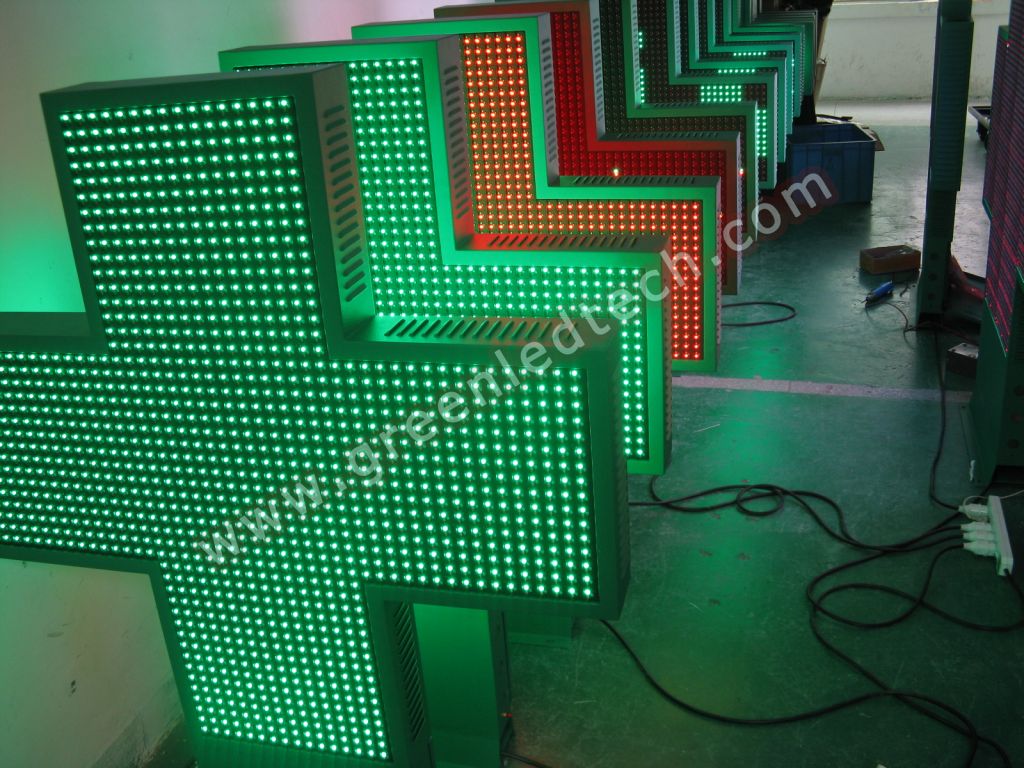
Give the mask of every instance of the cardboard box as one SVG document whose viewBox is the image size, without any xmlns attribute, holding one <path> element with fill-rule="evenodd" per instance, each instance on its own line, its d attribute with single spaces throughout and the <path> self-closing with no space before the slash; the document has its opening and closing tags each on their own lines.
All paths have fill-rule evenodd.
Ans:
<svg viewBox="0 0 1024 768">
<path fill-rule="evenodd" d="M 921 255 L 920 251 L 908 245 L 898 245 L 865 249 L 860 252 L 860 268 L 872 275 L 912 271 L 919 271 L 921 263 Z"/>
</svg>

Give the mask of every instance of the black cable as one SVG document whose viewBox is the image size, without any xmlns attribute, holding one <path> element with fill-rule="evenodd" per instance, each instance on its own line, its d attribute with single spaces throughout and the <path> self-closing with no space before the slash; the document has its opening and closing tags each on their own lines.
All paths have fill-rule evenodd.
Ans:
<svg viewBox="0 0 1024 768">
<path fill-rule="evenodd" d="M 932 536 L 954 530 L 947 527 L 958 515 L 950 515 L 924 532 L 906 541 L 893 544 L 871 544 L 858 539 L 848 529 L 845 513 L 837 502 L 825 495 L 812 491 L 787 489 L 771 484 L 742 484 L 722 486 L 672 499 L 662 498 L 656 488 L 656 478 L 652 478 L 649 483 L 650 501 L 634 501 L 629 504 L 634 507 L 658 507 L 686 514 L 704 514 L 734 507 L 740 514 L 750 517 L 768 517 L 783 511 L 787 500 L 792 501 L 811 517 L 824 532 L 836 541 L 861 549 L 880 552 L 899 552 Z M 823 503 L 835 514 L 837 521 L 835 529 L 829 525 L 812 505 L 811 501 Z M 695 506 L 688 503 L 733 492 L 733 499 L 702 506 Z M 769 508 L 755 509 L 750 503 L 771 498 L 772 504 Z"/>
<path fill-rule="evenodd" d="M 938 712 L 929 709 L 920 701 L 896 692 L 880 678 L 824 637 L 817 622 L 818 611 L 812 610 L 810 624 L 812 633 L 817 641 L 830 652 L 883 691 L 893 695 L 904 704 L 940 724 L 970 738 L 971 750 L 966 764 L 967 768 L 971 768 L 980 742 L 987 745 L 997 753 L 1006 768 L 1013 768 L 1007 751 L 993 739 L 979 735 L 976 728 L 966 715 L 956 710 L 953 719 L 945 718 Z M 938 709 L 949 711 L 945 706 Z"/>
<path fill-rule="evenodd" d="M 512 760 L 521 764 L 535 768 L 553 768 L 549 765 L 528 757 L 509 752 L 502 752 L 501 756 L 508 760 Z"/>
<path fill-rule="evenodd" d="M 904 332 L 932 329 L 940 394 L 940 427 L 938 444 L 929 474 L 929 500 L 953 513 L 924 532 L 905 541 L 883 545 L 865 543 L 850 533 L 842 507 L 826 495 L 810 491 L 790 490 L 770 484 L 727 485 L 671 499 L 660 497 L 653 477 L 649 486 L 650 501 L 630 502 L 632 507 L 657 507 L 687 514 L 704 514 L 732 507 L 748 517 L 768 517 L 784 510 L 788 501 L 794 501 L 830 538 L 871 554 L 827 570 L 812 580 L 805 593 L 811 605 L 810 623 L 813 636 L 823 647 L 880 689 L 806 712 L 769 718 L 741 718 L 710 712 L 678 698 L 657 681 L 625 638 L 608 621 L 601 622 L 632 658 L 649 685 L 664 699 L 690 714 L 721 723 L 748 726 L 777 726 L 816 719 L 874 700 L 892 697 L 940 724 L 968 738 L 970 747 L 965 766 L 972 767 L 981 743 L 993 749 L 1007 768 L 1013 767 L 1008 754 L 998 742 L 981 735 L 968 716 L 951 705 L 924 694 L 896 690 L 825 637 L 818 622 L 822 616 L 844 625 L 864 629 L 878 629 L 896 626 L 923 609 L 958 626 L 975 631 L 1006 633 L 1024 629 L 1024 591 L 1011 576 L 1007 581 L 1021 604 L 1021 618 L 1011 624 L 987 625 L 957 616 L 926 600 L 939 562 L 943 557 L 962 550 L 961 530 L 952 524 L 959 515 L 959 507 L 942 501 L 936 493 L 937 472 L 943 454 L 947 427 L 947 393 L 940 352 L 939 327 L 913 326 L 907 314 L 899 307 L 889 303 L 905 318 Z M 816 595 L 817 587 L 828 578 L 884 557 L 924 551 L 949 544 L 932 557 L 923 585 L 917 595 L 886 585 L 867 582 L 854 582 L 833 586 Z M 909 606 L 893 617 L 873 622 L 854 620 L 824 605 L 834 595 L 858 590 L 887 594 L 907 602 Z M 836 516 L 836 527 L 830 526 L 810 502 L 825 503 Z M 730 500 L 695 505 L 730 492 L 733 496 Z M 768 500 L 770 505 L 750 506 Z"/>
<path fill-rule="evenodd" d="M 1022 604 L 1022 619 L 1010 625 L 989 626 L 958 617 L 928 602 L 926 598 L 938 560 L 953 550 L 959 551 L 962 540 L 960 528 L 950 524 L 958 517 L 958 513 L 948 516 L 920 534 L 901 542 L 883 545 L 863 542 L 850 532 L 842 508 L 833 500 L 822 494 L 806 491 L 793 491 L 769 484 L 724 486 L 671 499 L 660 497 L 653 477 L 649 486 L 651 501 L 631 502 L 632 507 L 658 507 L 688 514 L 702 514 L 732 507 L 745 516 L 764 517 L 781 512 L 789 501 L 793 501 L 805 512 L 833 539 L 870 554 L 864 557 L 828 570 L 813 580 L 807 588 L 807 596 L 812 608 L 811 627 L 813 635 L 827 650 L 882 690 L 877 695 L 895 698 L 920 713 L 969 738 L 972 746 L 967 765 L 971 765 L 980 743 L 989 746 L 999 755 L 1005 765 L 1011 765 L 1004 748 L 995 741 L 980 735 L 968 717 L 951 706 L 922 695 L 893 690 L 877 676 L 825 638 L 818 624 L 819 616 L 825 616 L 845 625 L 872 628 L 898 624 L 923 608 L 961 627 L 991 632 L 1010 632 L 1024 627 L 1024 591 L 1011 579 L 1010 584 Z M 956 541 L 958 545 L 948 547 L 933 558 L 924 586 L 918 596 L 884 585 L 861 583 L 833 587 L 818 596 L 815 589 L 829 577 L 886 556 L 923 551 Z M 856 622 L 823 605 L 830 596 L 855 589 L 865 589 L 892 594 L 910 602 L 910 609 L 886 622 Z M 836 527 L 830 526 L 812 505 L 812 501 L 826 504 L 836 516 Z M 692 503 L 726 494 L 734 494 L 730 500 L 701 505 Z M 839 703 L 842 709 L 867 701 L 869 697 Z M 754 508 L 751 503 L 766 500 L 772 503 Z M 832 712 L 826 708 L 809 714 L 824 715 Z M 660 695 L 668 693 L 656 685 Z"/>
<path fill-rule="evenodd" d="M 961 722 L 971 736 L 971 750 L 965 765 L 970 766 L 973 762 L 981 738 L 971 720 L 954 708 L 930 696 L 912 692 L 889 690 L 870 692 L 812 710 L 793 714 L 768 718 L 741 718 L 712 712 L 687 702 L 668 691 L 652 674 L 626 639 L 607 621 L 601 619 L 601 623 L 612 634 L 632 659 L 649 685 L 664 699 L 676 707 L 692 715 L 712 721 L 730 725 L 757 727 L 777 726 L 809 721 L 840 712 L 870 701 L 888 698 L 897 698 L 921 702 L 944 712 Z"/>
<path fill-rule="evenodd" d="M 903 335 L 905 336 L 915 329 L 907 314 L 899 305 L 886 301 L 881 301 L 873 304 L 867 304 L 865 309 L 872 309 L 884 306 L 892 308 L 898 311 L 903 316 L 904 322 Z"/>
<path fill-rule="evenodd" d="M 941 348 L 938 335 L 940 331 L 967 338 L 961 334 L 940 324 L 929 321 L 916 325 L 911 324 L 910 319 L 904 310 L 896 304 L 885 302 L 871 306 L 887 306 L 897 310 L 903 317 L 904 321 L 903 336 L 911 332 L 931 331 L 933 335 L 936 368 L 940 394 L 940 430 L 937 449 L 932 464 L 929 477 L 929 497 L 932 502 L 941 507 L 948 510 L 959 510 L 958 506 L 946 502 L 939 498 L 936 491 L 937 471 L 944 451 L 945 439 L 947 428 L 947 389 L 942 364 Z"/>
<path fill-rule="evenodd" d="M 930 469 L 929 486 L 929 498 L 940 507 L 950 510 L 959 510 L 959 506 L 948 503 L 938 497 L 936 490 L 938 468 L 944 451 L 945 438 L 947 427 L 947 391 L 941 358 L 941 351 L 938 332 L 933 332 L 936 365 L 940 394 L 940 415 L 941 423 L 937 450 Z"/>
<path fill-rule="evenodd" d="M 740 302 L 720 305 L 722 310 L 735 308 L 748 307 L 774 307 L 787 310 L 790 314 L 776 318 L 766 320 L 740 323 L 731 323 L 721 322 L 722 327 L 757 327 L 785 323 L 797 318 L 797 310 L 792 306 L 788 304 L 780 302 L 764 301 L 757 301 L 755 302 Z"/>
<path fill-rule="evenodd" d="M 809 601 L 818 612 L 839 623 L 862 629 L 882 629 L 894 626 L 910 618 L 913 614 L 922 609 L 956 625 L 970 630 L 994 633 L 1005 633 L 1024 629 L 1024 593 L 1013 578 L 1005 579 L 1021 604 L 1021 618 L 1011 624 L 997 625 L 982 624 L 954 615 L 926 600 L 939 561 L 948 554 L 962 551 L 962 536 L 951 536 L 905 551 L 910 552 L 920 551 L 944 544 L 954 544 L 937 553 L 932 559 L 923 585 L 919 593 L 914 595 L 888 585 L 866 582 L 851 582 L 832 587 L 819 594 L 815 594 L 815 589 L 825 580 L 842 572 L 864 565 L 881 557 L 884 553 L 877 553 L 861 559 L 852 561 L 828 570 L 816 577 L 808 586 L 806 592 Z M 883 621 L 867 622 L 851 619 L 824 606 L 825 601 L 833 595 L 856 590 L 881 593 L 896 597 L 908 603 L 910 607 L 899 614 Z"/>
</svg>

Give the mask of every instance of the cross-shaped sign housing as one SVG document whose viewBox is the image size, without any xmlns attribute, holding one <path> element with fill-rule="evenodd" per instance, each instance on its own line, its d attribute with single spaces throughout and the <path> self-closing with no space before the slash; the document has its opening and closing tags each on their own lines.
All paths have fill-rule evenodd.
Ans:
<svg viewBox="0 0 1024 768">
<path fill-rule="evenodd" d="M 70 315 L 0 315 L 0 557 L 146 573 L 152 584 L 189 727 L 203 766 L 352 766 L 429 764 L 428 730 L 410 605 L 416 603 L 613 617 L 621 607 L 628 570 L 618 339 L 581 323 L 571 326 L 584 342 L 570 357 L 560 352 L 557 320 L 383 315 L 372 282 L 346 67 L 324 67 L 92 85 L 44 94 L 43 104 L 86 310 Z M 413 73 L 385 63 L 370 68 L 381 96 L 381 122 L 408 109 L 401 87 Z"/>
</svg>

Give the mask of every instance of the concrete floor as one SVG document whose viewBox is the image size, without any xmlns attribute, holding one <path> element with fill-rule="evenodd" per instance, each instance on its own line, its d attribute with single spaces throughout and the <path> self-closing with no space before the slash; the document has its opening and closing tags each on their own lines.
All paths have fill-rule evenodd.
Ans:
<svg viewBox="0 0 1024 768">
<path fill-rule="evenodd" d="M 927 500 L 928 474 L 940 429 L 937 381 L 932 336 L 902 333 L 903 318 L 890 307 L 863 310 L 862 296 L 882 279 L 861 276 L 857 256 L 862 247 L 905 242 L 921 245 L 928 140 L 927 120 L 920 121 L 921 105 L 836 105 L 838 111 L 875 125 L 887 148 L 877 156 L 874 204 L 836 207 L 806 221 L 747 259 L 740 301 L 781 300 L 799 308 L 798 320 L 784 325 L 723 330 L 721 367 L 715 378 L 680 378 L 674 392 L 675 461 L 658 488 L 670 496 L 730 483 L 769 483 L 827 493 L 844 506 L 852 533 L 873 542 L 897 541 L 926 529 L 945 515 Z M 632 524 L 633 581 L 619 628 L 669 691 L 698 706 L 738 717 L 770 717 L 812 709 L 872 690 L 872 686 L 820 646 L 810 632 L 805 586 L 818 572 L 856 557 L 855 551 L 828 538 L 798 509 L 755 521 L 730 510 L 699 517 L 638 508 Z M 703 766 L 714 768 L 861 768 L 965 765 L 967 741 L 893 701 L 869 703 L 807 724 L 762 728 L 719 725 L 682 713 L 658 698 L 608 632 L 595 622 L 580 622 L 569 648 L 512 647 L 514 750 L 557 768 L 601 768 Z M 896 628 L 866 632 L 824 622 L 824 634 L 895 687 L 933 695 L 967 712 L 984 734 L 1004 744 L 1015 765 L 1024 765 L 1024 646 L 1019 635 L 969 632 L 921 612 Z M 930 597 L 945 609 L 980 622 L 1009 623 L 1020 617 L 1009 586 L 995 575 L 992 561 L 956 552 L 942 560 Z M 978 491 L 968 481 L 968 449 L 962 413 L 971 381 L 951 380 L 947 446 L 939 473 L 939 496 L 953 502 Z M 970 124 L 956 251 L 984 254 L 987 223 L 980 201 L 985 155 Z M 925 575 L 929 553 L 886 559 L 855 576 L 917 590 Z M 888 598 L 852 596 L 835 605 L 871 621 L 891 615 L 902 607 Z M 1018 534 L 1024 529 L 1024 497 L 1006 502 Z M 982 747 L 974 766 L 1000 766 L 993 752 Z M 632 498 L 647 499 L 647 480 L 633 478 Z M 912 291 L 893 302 L 912 313 Z"/>
<path fill-rule="evenodd" d="M 819 104 L 819 112 L 839 116 L 852 116 L 858 121 L 881 130 L 886 146 L 895 140 L 894 155 L 877 157 L 875 214 L 880 206 L 889 206 L 892 200 L 884 194 L 887 190 L 896 193 L 896 199 L 912 206 L 909 220 L 918 224 L 913 232 L 903 234 L 907 241 L 919 246 L 923 229 L 926 174 L 914 173 L 906 177 L 907 184 L 913 184 L 914 194 L 906 197 L 896 183 L 890 188 L 879 187 L 878 182 L 897 170 L 897 164 L 906 164 L 912 168 L 927 166 L 928 142 L 911 144 L 902 140 L 893 131 L 905 128 L 928 128 L 930 121 L 930 101 L 896 102 L 839 102 Z M 989 223 L 987 217 L 976 215 L 983 188 L 986 152 L 977 135 L 977 123 L 971 117 L 968 121 L 962 192 L 958 202 L 957 232 L 954 242 L 954 252 L 964 270 L 984 278 L 985 273 Z"/>
</svg>

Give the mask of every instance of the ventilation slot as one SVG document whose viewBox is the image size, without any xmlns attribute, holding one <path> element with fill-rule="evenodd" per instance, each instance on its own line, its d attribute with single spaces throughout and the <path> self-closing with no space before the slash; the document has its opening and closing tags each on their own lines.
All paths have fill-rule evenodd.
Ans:
<svg viewBox="0 0 1024 768">
<path fill-rule="evenodd" d="M 590 42 L 592 50 L 595 88 L 595 111 L 599 125 L 603 126 L 605 118 L 604 94 L 603 59 L 601 40 L 600 16 L 596 15 L 591 21 L 591 34 L 592 38 Z"/>
<path fill-rule="evenodd" d="M 426 339 L 456 341 L 465 340 L 496 342 L 511 342 L 524 341 L 543 336 L 550 321 L 523 320 L 519 319 L 468 318 L 418 318 L 398 318 L 391 327 L 385 331 L 385 337 L 396 339 Z"/>
<path fill-rule="evenodd" d="M 321 115 L 322 136 L 327 155 L 327 189 L 330 201 L 335 252 L 335 262 L 343 303 L 350 303 L 369 288 L 367 264 L 360 221 L 353 147 L 350 119 L 344 103 L 324 109 Z"/>
<path fill-rule="evenodd" d="M 547 156 L 548 168 L 552 170 L 556 169 L 558 163 L 556 113 L 553 60 L 550 37 L 542 40 L 540 48 L 542 94 L 544 95 L 543 106 L 545 139 L 547 143 Z"/>
<path fill-rule="evenodd" d="M 411 740 L 415 740 L 419 735 L 425 723 L 425 706 L 420 674 L 418 649 L 411 603 L 399 603 L 395 609 L 393 619 L 394 623 L 396 644 L 403 690 L 405 695 Z"/>
<path fill-rule="evenodd" d="M 444 100 L 448 153 L 451 175 L 453 211 L 456 221 L 469 216 L 472 198 L 468 158 L 466 117 L 461 70 L 460 66 L 450 66 L 443 71 L 444 87 Z"/>
<path fill-rule="evenodd" d="M 539 251 L 586 250 L 590 251 L 627 250 L 636 248 L 640 241 L 638 237 L 627 235 L 596 235 L 592 234 L 568 235 L 514 234 L 497 234 L 484 241 L 488 250 L 535 250 Z"/>
</svg>

